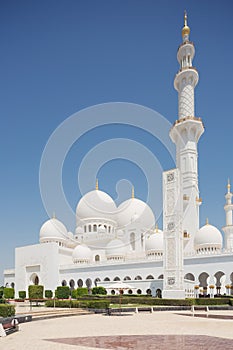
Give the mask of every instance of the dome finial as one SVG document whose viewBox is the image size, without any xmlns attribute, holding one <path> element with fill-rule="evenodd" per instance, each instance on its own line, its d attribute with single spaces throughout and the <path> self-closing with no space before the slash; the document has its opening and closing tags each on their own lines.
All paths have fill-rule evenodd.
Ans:
<svg viewBox="0 0 233 350">
<path fill-rule="evenodd" d="M 228 186 L 227 184 L 228 193 L 230 193 L 231 188 L 230 179 L 228 177 Z"/>
<path fill-rule="evenodd" d="M 134 187 L 133 185 L 132 188 L 132 196 L 131 194 L 132 199 L 135 198 Z"/>
<path fill-rule="evenodd" d="M 209 220 L 210 219 L 206 218 L 206 225 L 209 225 Z"/>
<path fill-rule="evenodd" d="M 96 178 L 96 190 L 99 190 L 98 178 L 97 180 Z"/>
<path fill-rule="evenodd" d="M 155 231 L 157 234 L 158 232 L 158 224 L 156 222 Z"/>
<path fill-rule="evenodd" d="M 52 218 L 55 219 L 56 219 L 56 215 L 54 210 L 53 213 Z"/>
<path fill-rule="evenodd" d="M 182 36 L 184 40 L 184 41 L 189 39 L 190 29 L 187 23 L 187 12 L 185 9 L 184 14 L 184 25 L 182 29 Z"/>
</svg>

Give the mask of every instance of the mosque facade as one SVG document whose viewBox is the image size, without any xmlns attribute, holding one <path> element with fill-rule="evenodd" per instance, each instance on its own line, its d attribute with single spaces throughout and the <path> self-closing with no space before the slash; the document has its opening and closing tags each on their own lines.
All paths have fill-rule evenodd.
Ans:
<svg viewBox="0 0 233 350">
<path fill-rule="evenodd" d="M 226 221 L 221 233 L 219 229 L 207 222 L 202 228 L 199 224 L 199 211 L 202 201 L 199 195 L 198 174 L 198 142 L 204 131 L 202 120 L 195 116 L 195 90 L 199 77 L 197 69 L 192 64 L 195 53 L 194 44 L 189 40 L 190 30 L 185 13 L 182 34 L 182 42 L 177 51 L 177 57 L 180 67 L 174 79 L 174 86 L 178 93 L 178 117 L 170 131 L 170 137 L 176 147 L 176 168 L 163 173 L 163 226 L 162 230 L 157 227 L 154 215 L 147 203 L 135 198 L 133 189 L 131 198 L 122 203 L 117 207 L 113 199 L 106 193 L 100 190 L 97 181 L 95 190 L 85 194 L 78 203 L 76 210 L 76 228 L 74 233 L 68 231 L 64 224 L 54 217 L 47 221 L 41 226 L 39 244 L 15 248 L 15 268 L 4 271 L 4 286 L 14 286 L 16 293 L 21 290 L 27 290 L 30 284 L 41 284 L 46 289 L 55 290 L 58 285 L 67 285 L 71 288 L 84 287 L 92 288 L 97 285 L 105 286 L 109 293 L 116 293 L 115 284 L 120 281 L 127 286 L 125 293 L 147 294 L 167 298 L 176 298 L 195 297 L 199 295 L 232 294 L 233 286 L 233 235 L 232 212 L 233 208 L 230 182 L 227 186 L 226 201 L 224 208 L 226 215 Z"/>
</svg>

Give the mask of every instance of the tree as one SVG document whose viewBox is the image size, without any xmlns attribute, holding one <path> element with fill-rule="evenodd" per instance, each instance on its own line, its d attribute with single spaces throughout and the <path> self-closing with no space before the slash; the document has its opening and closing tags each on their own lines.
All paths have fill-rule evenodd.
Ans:
<svg viewBox="0 0 233 350">
<path fill-rule="evenodd" d="M 56 298 L 61 299 L 68 299 L 70 295 L 70 288 L 67 286 L 58 286 L 55 292 L 55 294 Z"/>
<path fill-rule="evenodd" d="M 25 299 L 26 297 L 26 291 L 19 291 L 18 294 L 20 299 Z"/>
<path fill-rule="evenodd" d="M 53 293 L 52 290 L 45 290 L 45 298 L 52 298 L 53 297 Z"/>
</svg>

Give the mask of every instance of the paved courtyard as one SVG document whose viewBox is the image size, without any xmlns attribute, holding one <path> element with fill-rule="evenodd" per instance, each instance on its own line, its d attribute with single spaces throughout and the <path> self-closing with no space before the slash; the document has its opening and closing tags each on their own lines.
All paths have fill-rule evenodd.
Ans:
<svg viewBox="0 0 233 350">
<path fill-rule="evenodd" d="M 190 311 L 180 313 L 163 311 L 165 312 L 144 313 L 119 316 L 108 316 L 91 314 L 43 320 L 26 323 L 20 325 L 20 331 L 4 338 L 0 338 L 0 349 L 16 350 L 17 349 L 29 350 L 50 349 L 74 349 L 78 350 L 99 349 L 115 349 L 120 350 L 133 349 L 137 350 L 146 349 L 158 349 L 162 350 L 169 349 L 185 349 L 189 350 L 193 349 L 210 350 L 218 348 L 223 349 L 233 349 L 233 320 L 224 318 L 190 317 L 184 315 L 191 315 Z M 214 315 L 233 316 L 233 312 L 225 311 L 211 311 L 209 315 Z"/>
</svg>

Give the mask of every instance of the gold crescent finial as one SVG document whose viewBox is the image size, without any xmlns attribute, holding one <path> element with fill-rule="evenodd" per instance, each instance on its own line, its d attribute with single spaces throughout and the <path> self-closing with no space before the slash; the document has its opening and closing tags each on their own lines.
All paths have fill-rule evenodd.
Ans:
<svg viewBox="0 0 233 350">
<path fill-rule="evenodd" d="M 135 198 L 134 187 L 133 185 L 132 188 L 132 197 L 131 195 L 132 199 Z"/>
<path fill-rule="evenodd" d="M 187 14 L 186 9 L 184 12 L 184 25 L 182 29 L 182 36 L 183 38 L 187 36 L 188 37 L 190 33 L 190 29 L 188 25 Z"/>
<path fill-rule="evenodd" d="M 96 178 L 96 190 L 99 190 L 98 178 L 97 180 Z"/>
<path fill-rule="evenodd" d="M 56 219 L 56 215 L 54 210 L 52 217 L 54 219 Z"/>
<path fill-rule="evenodd" d="M 156 222 L 155 232 L 158 233 L 158 224 Z"/>
<path fill-rule="evenodd" d="M 209 225 L 209 220 L 210 219 L 206 218 L 206 225 Z"/>
</svg>

